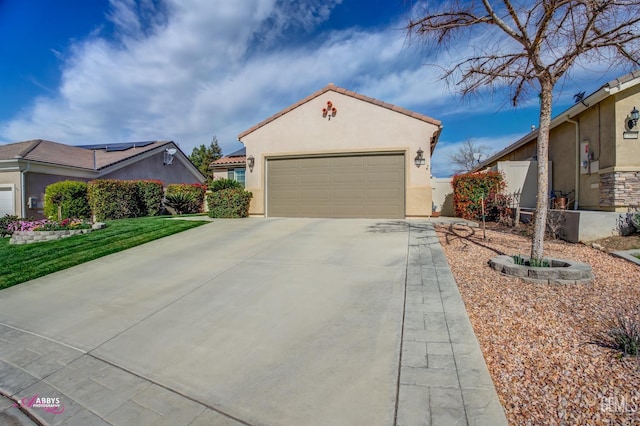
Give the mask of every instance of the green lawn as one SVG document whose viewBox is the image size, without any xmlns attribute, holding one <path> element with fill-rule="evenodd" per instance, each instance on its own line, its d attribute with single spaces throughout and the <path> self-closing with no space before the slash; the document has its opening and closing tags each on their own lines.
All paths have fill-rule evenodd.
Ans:
<svg viewBox="0 0 640 426">
<path fill-rule="evenodd" d="M 116 220 L 107 222 L 107 227 L 87 234 L 54 241 L 24 245 L 9 245 L 9 238 L 0 238 L 0 289 L 5 288 L 86 262 L 106 255 L 127 249 L 157 239 L 203 225 L 209 222 L 189 220 L 169 220 L 159 217 L 146 217 L 142 218 Z"/>
</svg>

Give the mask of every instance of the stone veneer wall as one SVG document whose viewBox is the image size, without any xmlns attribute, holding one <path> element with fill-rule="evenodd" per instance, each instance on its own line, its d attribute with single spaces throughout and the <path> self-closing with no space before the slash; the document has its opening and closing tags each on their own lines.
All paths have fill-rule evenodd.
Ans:
<svg viewBox="0 0 640 426">
<path fill-rule="evenodd" d="M 25 244 L 48 241 L 56 240 L 69 237 L 80 234 L 85 234 L 91 232 L 93 229 L 78 229 L 74 230 L 44 231 L 17 231 L 13 233 L 10 239 L 10 244 L 14 244 L 18 245 Z"/>
<path fill-rule="evenodd" d="M 614 172 L 600 175 L 600 207 L 631 207 L 640 206 L 640 172 Z"/>
</svg>

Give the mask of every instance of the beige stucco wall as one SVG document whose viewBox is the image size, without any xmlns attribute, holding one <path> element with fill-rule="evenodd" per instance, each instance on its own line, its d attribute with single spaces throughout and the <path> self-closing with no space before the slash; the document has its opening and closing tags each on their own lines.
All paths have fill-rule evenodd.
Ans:
<svg viewBox="0 0 640 426">
<path fill-rule="evenodd" d="M 443 216 L 448 216 L 452 217 L 456 215 L 453 206 L 453 197 L 452 178 L 432 178 L 431 180 L 433 203 L 436 207 L 437 211 Z"/>
<path fill-rule="evenodd" d="M 431 215 L 430 155 L 430 140 L 437 130 L 438 126 L 408 116 L 349 96 L 329 91 L 292 110 L 242 138 L 247 150 L 247 156 L 251 155 L 256 159 L 253 171 L 247 170 L 246 178 L 247 190 L 253 193 L 250 215 L 265 215 L 265 161 L 272 157 L 317 155 L 341 153 L 400 152 L 405 153 L 406 187 L 406 198 L 405 213 L 407 217 L 425 217 Z M 337 109 L 336 117 L 322 117 L 322 110 L 325 106 L 330 100 Z M 418 168 L 413 164 L 418 148 L 422 148 L 427 164 Z"/>
<path fill-rule="evenodd" d="M 14 196 L 14 214 L 20 217 L 23 217 L 21 206 L 21 192 L 20 187 L 21 175 L 19 171 L 10 171 L 8 172 L 0 172 L 0 184 L 4 187 L 8 187 L 12 188 Z"/>
<path fill-rule="evenodd" d="M 628 169 L 624 171 L 640 171 L 640 139 L 624 139 L 623 134 L 626 129 L 625 125 L 626 120 L 629 116 L 630 112 L 634 107 L 640 108 L 640 84 L 623 92 L 615 95 L 616 100 L 615 107 L 615 147 L 616 167 L 623 167 Z M 640 127 L 640 121 L 637 127 L 632 130 L 637 131 Z"/>
<path fill-rule="evenodd" d="M 213 178 L 214 180 L 219 179 L 228 178 L 228 170 L 224 169 L 226 170 L 215 170 L 212 172 Z"/>
<path fill-rule="evenodd" d="M 566 193 L 575 190 L 576 152 L 576 129 L 574 124 L 570 123 L 565 123 L 552 130 L 550 134 L 549 153 L 549 159 L 553 166 L 553 178 L 551 182 L 550 190 L 559 191 Z"/>
</svg>

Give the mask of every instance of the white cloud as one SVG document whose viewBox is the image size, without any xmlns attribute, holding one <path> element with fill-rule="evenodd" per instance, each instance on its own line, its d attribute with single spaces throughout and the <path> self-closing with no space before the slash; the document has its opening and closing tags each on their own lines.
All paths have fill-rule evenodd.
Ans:
<svg viewBox="0 0 640 426">
<path fill-rule="evenodd" d="M 287 47 L 285 36 L 296 31 L 308 31 L 326 19 L 340 0 L 328 1 L 311 0 L 293 3 L 281 0 L 240 0 L 232 2 L 203 0 L 172 1 L 162 10 L 156 9 L 151 1 L 112 0 L 108 18 L 114 25 L 116 41 L 95 35 L 74 46 L 64 66 L 61 83 L 56 96 L 37 98 L 30 109 L 10 121 L 0 124 L 0 139 L 19 140 L 42 137 L 68 143 L 145 139 L 175 139 L 187 151 L 197 144 L 207 143 L 215 133 L 222 145 L 230 145 L 241 131 L 332 81 L 352 89 L 366 82 L 385 86 L 395 78 L 393 69 L 397 55 L 402 52 L 403 33 L 393 30 L 379 32 L 347 31 L 327 33 L 314 50 L 308 47 Z M 399 96 L 383 93 L 388 101 L 404 100 Z M 420 66 L 406 75 L 425 73 Z M 393 88 L 402 90 L 401 85 L 395 81 Z"/>
<path fill-rule="evenodd" d="M 170 0 L 161 8 L 156 1 L 112 0 L 107 18 L 112 25 L 115 38 L 97 30 L 66 53 L 60 87 L 56 93 L 35 99 L 31 107 L 7 122 L 0 123 L 0 140 L 11 141 L 45 138 L 67 143 L 92 143 L 133 140 L 170 139 L 177 141 L 188 154 L 195 145 L 208 143 L 215 134 L 225 152 L 235 148 L 237 134 L 331 82 L 337 85 L 447 121 L 446 126 L 458 116 L 469 117 L 477 112 L 486 112 L 491 103 L 505 106 L 501 98 L 479 100 L 480 108 L 469 108 L 438 78 L 442 70 L 436 66 L 425 66 L 426 61 L 446 66 L 467 54 L 474 43 L 463 43 L 446 52 L 427 52 L 407 42 L 402 21 L 374 30 L 351 29 L 313 34 L 318 25 L 325 21 L 341 0 L 307 0 L 296 2 L 284 0 Z M 303 45 L 289 38 L 302 33 L 312 39 Z M 455 143 L 440 142 L 435 158 Z"/>
</svg>

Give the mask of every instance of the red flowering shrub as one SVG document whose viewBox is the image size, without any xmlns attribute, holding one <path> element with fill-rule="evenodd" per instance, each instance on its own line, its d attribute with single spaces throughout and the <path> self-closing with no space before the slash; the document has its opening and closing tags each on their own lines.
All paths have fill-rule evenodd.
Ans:
<svg viewBox="0 0 640 426">
<path fill-rule="evenodd" d="M 482 203 L 484 199 L 485 218 L 489 220 L 497 220 L 508 203 L 508 199 L 503 194 L 506 185 L 502 173 L 494 171 L 470 173 L 455 175 L 452 180 L 454 209 L 457 217 L 473 220 L 482 220 Z"/>
</svg>

